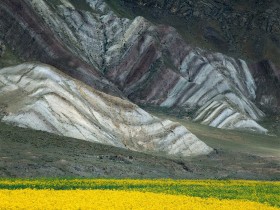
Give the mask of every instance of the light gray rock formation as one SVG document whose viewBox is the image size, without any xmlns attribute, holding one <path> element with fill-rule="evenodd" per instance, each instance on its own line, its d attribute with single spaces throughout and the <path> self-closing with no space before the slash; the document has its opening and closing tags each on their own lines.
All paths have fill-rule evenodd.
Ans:
<svg viewBox="0 0 280 210">
<path fill-rule="evenodd" d="M 190 49 L 183 59 L 178 62 L 179 69 L 182 77 L 175 87 L 172 89 L 167 98 L 161 105 L 166 106 L 172 106 L 175 104 L 184 107 L 197 107 L 198 109 L 194 115 L 194 120 L 213 127 L 229 129 L 242 129 L 256 131 L 262 133 L 267 133 L 266 129 L 256 123 L 256 121 L 261 120 L 265 113 L 259 110 L 253 102 L 256 97 L 256 85 L 254 80 L 245 61 L 232 58 L 219 53 L 209 54 L 199 49 Z"/>
<path fill-rule="evenodd" d="M 129 99 L 140 104 L 149 104 L 172 108 L 179 107 L 187 110 L 195 110 L 194 120 L 210 126 L 227 129 L 244 129 L 264 133 L 268 131 L 257 123 L 265 115 L 253 103 L 256 97 L 256 85 L 245 61 L 232 58 L 219 53 L 208 53 L 198 48 L 194 48 L 188 45 L 172 27 L 156 26 L 140 16 L 132 20 L 117 17 L 102 0 L 87 0 L 89 11 L 77 9 L 70 1 L 65 0 L 55 5 L 43 0 L 34 0 L 29 2 L 33 8 L 65 43 L 72 52 L 98 69 L 117 85 Z"/>
<path fill-rule="evenodd" d="M 31 63 L 28 63 L 16 66 L 0 69 L 0 106 L 5 114 L 2 121 L 19 126 L 45 131 L 65 136 L 106 144 L 138 151 L 163 153 L 178 156 L 186 156 L 207 154 L 213 150 L 192 134 L 184 127 L 177 123 L 167 120 L 162 120 L 149 114 L 132 103 L 122 99 L 97 91 L 77 80 L 75 80 L 56 69 L 47 65 Z"/>
<path fill-rule="evenodd" d="M 0 34 L 11 47 L 17 49 L 23 57 L 29 60 L 37 60 L 51 65 L 101 91 L 124 98 L 126 97 L 135 103 L 183 110 L 183 113 L 189 113 L 182 117 L 190 117 L 194 120 L 210 126 L 227 129 L 244 129 L 265 133 L 266 129 L 262 127 L 257 123 L 265 115 L 255 106 L 256 98 L 256 85 L 245 61 L 232 58 L 219 53 L 210 53 L 201 49 L 193 47 L 188 43 L 171 27 L 160 25 L 154 25 L 142 17 L 137 17 L 132 20 L 118 17 L 102 0 L 82 0 L 78 2 L 67 0 L 48 1 L 44 0 L 25 0 L 21 1 L 11 0 L 3 0 L 0 4 L 1 15 L 0 24 Z M 24 34 L 23 40 L 13 34 Z"/>
</svg>

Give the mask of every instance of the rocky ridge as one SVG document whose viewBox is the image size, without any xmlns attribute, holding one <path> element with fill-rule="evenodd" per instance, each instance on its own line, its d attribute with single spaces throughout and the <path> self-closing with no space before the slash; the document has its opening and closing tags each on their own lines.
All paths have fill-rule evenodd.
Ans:
<svg viewBox="0 0 280 210">
<path fill-rule="evenodd" d="M 245 1 L 235 0 L 231 1 L 219 0 L 216 1 L 202 0 L 195 1 L 191 0 L 151 0 L 153 1 L 139 0 L 134 1 L 128 0 L 119 0 L 115 1 L 107 0 L 107 2 L 115 8 L 117 7 L 121 8 L 122 13 L 128 16 L 143 15 L 150 20 L 159 24 L 167 24 L 176 27 L 183 36 L 185 40 L 189 41 L 193 45 L 208 49 L 211 51 L 218 51 L 228 55 L 245 59 L 250 65 L 250 69 L 257 84 L 257 97 L 255 103 L 270 115 L 280 114 L 280 97 L 279 93 L 280 81 L 279 77 L 280 71 L 280 64 L 279 60 L 280 52 L 280 21 L 279 17 L 280 5 L 278 0 L 251 0 Z"/>
<path fill-rule="evenodd" d="M 56 1 L 36 0 L 16 2 L 10 1 L 4 1 L 0 5 L 1 10 L 5 18 L 0 23 L 8 32 L 2 39 L 14 47 L 28 60 L 35 59 L 54 66 L 95 88 L 123 98 L 127 98 L 138 104 L 151 105 L 173 109 L 183 109 L 189 117 L 204 124 L 220 128 L 231 129 L 245 129 L 264 133 L 268 131 L 257 123 L 265 114 L 255 105 L 256 99 L 261 98 L 257 95 L 259 82 L 257 83 L 245 61 L 229 57 L 219 53 L 213 53 L 193 47 L 180 36 L 174 28 L 162 25 L 155 25 L 140 16 L 132 20 L 118 17 L 103 0 L 92 0 L 82 1 L 78 4 L 73 1 Z M 27 40 L 31 39 L 34 41 L 27 45 L 33 49 L 26 55 L 26 44 L 12 34 L 16 31 L 25 34 Z M 21 24 L 11 25 L 11 20 L 15 20 Z M 11 13 L 19 9 L 22 13 Z M 40 18 L 37 22 L 33 21 L 34 17 Z M 26 25 L 32 26 L 33 30 L 28 29 Z M 5 35 L 5 29 L 0 33 Z M 47 43 L 52 43 L 46 47 Z"/>
<path fill-rule="evenodd" d="M 123 92 L 126 97 L 139 104 L 148 104 L 171 108 L 181 107 L 187 111 L 195 111 L 193 118 L 198 121 L 211 126 L 230 129 L 243 128 L 265 133 L 267 130 L 258 125 L 254 120 L 260 120 L 264 115 L 252 102 L 256 97 L 256 85 L 245 61 L 234 59 L 218 53 L 208 53 L 203 50 L 189 46 L 173 28 L 165 26 L 155 26 L 140 16 L 132 20 L 117 17 L 103 1 L 88 0 L 89 11 L 77 10 L 71 2 L 64 1 L 54 7 L 46 1 L 39 1 L 29 1 L 32 7 L 67 45 L 72 52 L 98 69 Z M 209 110 L 202 113 L 201 110 Z"/>
<path fill-rule="evenodd" d="M 45 131 L 64 136 L 71 137 L 93 142 L 97 142 L 105 144 L 137 151 L 146 152 L 154 152 L 177 156 L 189 156 L 207 154 L 213 150 L 192 134 L 184 127 L 177 123 L 167 120 L 161 120 L 152 116 L 132 103 L 117 97 L 111 96 L 95 90 L 77 80 L 65 75 L 56 69 L 50 66 L 41 64 L 28 63 L 17 66 L 0 69 L 0 107 L 3 107 L 4 116 L 1 121 L 11 124 L 32 129 Z"/>
</svg>

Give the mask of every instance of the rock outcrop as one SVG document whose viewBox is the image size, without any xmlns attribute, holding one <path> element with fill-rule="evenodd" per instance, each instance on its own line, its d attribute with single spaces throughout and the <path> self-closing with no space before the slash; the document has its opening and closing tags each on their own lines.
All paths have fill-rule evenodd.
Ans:
<svg viewBox="0 0 280 210">
<path fill-rule="evenodd" d="M 256 101 L 258 106 L 262 108 L 269 115 L 280 115 L 280 95 L 275 92 L 279 92 L 280 81 L 275 79 L 279 73 L 280 65 L 279 59 L 280 55 L 280 5 L 278 0 L 258 0 L 238 1 L 218 0 L 214 1 L 208 0 L 148 0 L 119 0 L 115 1 L 107 0 L 109 4 L 121 6 L 123 13 L 131 16 L 142 14 L 149 19 L 158 23 L 163 23 L 172 25 L 178 29 L 185 39 L 190 41 L 193 45 L 212 50 L 214 50 L 250 61 L 250 70 L 254 76 L 257 87 L 256 93 L 257 97 Z M 278 68 L 278 73 L 274 70 Z"/>
<path fill-rule="evenodd" d="M 154 25 L 142 17 L 138 17 L 132 20 L 117 17 L 103 0 L 84 0 L 77 4 L 71 0 L 56 1 L 34 0 L 17 2 L 4 0 L 0 5 L 2 17 L 4 13 L 5 19 L 0 19 L 0 24 L 4 26 L 4 30 L 0 34 L 9 31 L 4 38 L 15 40 L 8 42 L 25 54 L 25 49 L 31 45 L 32 49 L 25 58 L 35 59 L 55 66 L 72 76 L 99 90 L 109 92 L 121 97 L 126 97 L 138 104 L 152 105 L 167 107 L 171 109 L 180 108 L 191 114 L 193 119 L 207 125 L 228 129 L 245 129 L 265 133 L 266 129 L 262 127 L 257 123 L 265 114 L 254 105 L 257 87 L 245 61 L 229 57 L 219 53 L 210 53 L 190 45 L 171 27 Z M 15 30 L 28 35 L 25 40 L 34 39 L 33 45 L 27 44 L 17 37 L 13 36 Z M 34 17 L 40 18 L 36 23 Z M 14 13 L 17 9 L 20 13 Z M 67 59 L 63 56 L 67 54 Z M 72 63 L 78 64 L 73 66 Z"/>
<path fill-rule="evenodd" d="M 45 131 L 61 135 L 115 146 L 143 152 L 155 152 L 178 156 L 185 156 L 207 154 L 213 150 L 192 134 L 184 127 L 177 123 L 172 122 L 168 120 L 161 120 L 152 116 L 132 103 L 122 99 L 95 90 L 79 81 L 72 78 L 62 73 L 53 67 L 47 65 L 31 63 L 27 63 L 21 65 L 0 69 L 0 105 L 4 114 L 2 121 L 19 126 Z"/>
<path fill-rule="evenodd" d="M 256 85 L 245 62 L 241 60 L 236 60 L 218 53 L 214 54 L 187 45 L 173 28 L 165 26 L 155 26 L 140 16 L 132 20 L 117 17 L 106 5 L 103 1 L 89 0 L 88 2 L 93 11 L 77 11 L 71 3 L 58 5 L 54 10 L 42 0 L 30 2 L 34 9 L 54 31 L 63 40 L 67 43 L 71 51 L 88 63 L 94 65 L 130 99 L 138 104 L 149 104 L 172 108 L 177 107 L 182 107 L 187 110 L 193 110 L 197 112 L 193 116 L 195 120 L 214 127 L 234 129 L 241 128 L 263 132 L 267 132 L 253 120 L 260 120 L 264 115 L 252 102 L 256 97 Z"/>
</svg>

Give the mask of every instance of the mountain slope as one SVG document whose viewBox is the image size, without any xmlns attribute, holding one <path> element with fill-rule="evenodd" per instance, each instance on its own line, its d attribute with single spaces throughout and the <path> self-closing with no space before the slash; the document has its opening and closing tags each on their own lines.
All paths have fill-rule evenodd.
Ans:
<svg viewBox="0 0 280 210">
<path fill-rule="evenodd" d="M 0 176 L 88 176 L 202 178 L 279 179 L 279 132 L 272 133 L 279 127 L 279 117 L 269 118 L 263 121 L 267 114 L 276 114 L 280 106 L 280 68 L 271 61 L 269 56 L 260 62 L 250 58 L 243 60 L 227 55 L 244 55 L 232 52 L 234 45 L 231 41 L 229 47 L 226 42 L 235 38 L 229 29 L 232 25 L 231 20 L 242 20 L 247 14 L 241 14 L 237 17 L 227 15 L 233 11 L 223 10 L 229 5 L 240 6 L 262 1 L 251 0 L 245 3 L 238 0 L 231 1 L 217 0 L 205 5 L 208 0 L 199 1 L 185 0 L 172 1 L 158 0 L 147 1 L 113 0 L 0 0 L 0 121 L 0 140 Z M 198 19 L 198 11 L 206 8 L 213 10 L 215 18 L 224 25 L 224 13 L 228 21 L 224 31 L 228 36 L 226 41 L 221 32 L 213 25 L 206 25 L 202 37 L 214 44 L 221 53 L 214 53 L 209 47 L 198 42 L 201 37 L 200 30 L 209 19 Z M 264 12 L 264 19 L 258 27 L 268 26 L 264 29 L 277 34 L 277 10 L 273 10 L 270 17 Z M 167 18 L 176 25 L 180 14 L 187 15 L 187 27 L 182 29 L 191 36 L 185 36 L 180 27 L 174 28 L 164 24 Z M 248 33 L 246 39 L 251 38 L 255 44 L 258 54 L 262 40 L 256 41 L 260 34 Z M 127 13 L 142 11 L 139 16 L 133 14 L 129 19 L 119 14 L 118 10 Z M 277 56 L 277 38 L 271 36 L 268 40 L 274 42 Z M 242 26 L 237 41 L 248 28 Z M 197 11 L 185 14 L 186 8 L 193 8 Z M 173 14 L 161 15 L 162 10 Z M 265 7 L 276 0 L 269 0 Z M 216 8 L 222 9 L 216 13 Z"/>
<path fill-rule="evenodd" d="M 256 145 L 254 137 L 259 135 L 255 134 L 250 144 L 241 132 L 233 131 L 226 131 L 207 128 L 205 135 L 205 140 L 210 140 L 217 132 L 221 133 L 220 140 L 215 143 L 211 140 L 207 142 L 217 150 L 209 155 L 184 158 L 174 158 L 170 159 L 165 156 L 150 155 L 115 147 L 59 136 L 44 132 L 10 126 L 0 122 L 0 177 L 23 177 L 27 178 L 44 177 L 75 177 L 142 178 L 163 178 L 186 179 L 224 179 L 279 180 L 280 168 L 279 153 L 277 153 L 279 139 L 267 136 L 259 136 L 261 141 L 257 141 L 259 145 Z M 240 144 L 239 139 L 244 139 L 242 146 L 243 152 L 239 150 L 241 145 L 231 145 L 236 143 Z M 254 148 L 260 147 L 262 155 L 256 154 Z M 271 148 L 275 150 L 274 157 L 272 157 Z M 225 136 L 223 132 L 227 132 L 227 139 L 222 138 Z M 271 149 L 264 151 L 263 147 Z M 197 124 L 198 128 L 203 126 Z M 244 142 L 247 148 L 243 147 Z"/>
<path fill-rule="evenodd" d="M 138 0 L 134 1 L 128 0 L 104 0 L 121 16 L 132 18 L 136 17 L 140 15 L 157 24 L 164 24 L 174 26 L 185 40 L 192 45 L 196 46 L 212 51 L 217 51 L 227 55 L 241 58 L 249 63 L 249 66 L 257 85 L 257 97 L 255 103 L 268 114 L 273 115 L 280 113 L 280 95 L 279 91 L 280 85 L 280 64 L 279 60 L 280 52 L 280 23 L 279 12 L 280 5 L 278 0 L 251 0 L 245 1 L 235 0 L 231 1 L 225 0 L 218 0 L 214 1 L 208 0 Z"/>
<path fill-rule="evenodd" d="M 158 23 L 165 23 L 176 26 L 188 39 L 195 35 L 192 39 L 194 44 L 198 44 L 213 48 L 224 53 L 228 53 L 251 60 L 270 59 L 279 66 L 279 61 L 277 57 L 280 55 L 279 41 L 280 27 L 279 11 L 280 5 L 278 0 L 249 0 L 245 1 L 235 0 L 168 0 L 118 0 L 114 1 L 110 0 L 105 1 L 121 11 L 126 11 L 125 14 L 133 16 L 142 15 Z"/>
<path fill-rule="evenodd" d="M 264 133 L 268 131 L 255 122 L 261 120 L 264 115 L 254 104 L 256 96 L 256 85 L 247 65 L 244 61 L 231 58 L 218 53 L 208 53 L 203 50 L 189 46 L 173 28 L 165 26 L 155 26 L 143 18 L 138 17 L 133 20 L 118 18 L 102 0 L 88 0 L 88 10 L 81 10 L 69 1 L 56 2 L 40 0 L 28 2 L 33 8 L 68 47 L 72 52 L 88 63 L 94 66 L 119 88 L 129 99 L 139 104 L 147 104 L 173 108 L 179 108 L 193 113 L 193 119 L 214 127 L 230 129 L 246 129 Z"/>
<path fill-rule="evenodd" d="M 122 99 L 99 92 L 82 83 L 67 76 L 50 66 L 30 63 L 13 67 L 5 68 L 0 70 L 0 101 L 5 113 L 2 121 L 16 125 L 33 129 L 46 131 L 60 135 L 106 144 L 138 151 L 150 152 L 149 151 L 164 153 L 169 155 L 184 156 L 207 154 L 213 150 L 192 134 L 184 127 L 177 123 L 172 122 L 168 120 L 163 121 L 157 118 L 152 116 L 135 105 Z"/>
</svg>

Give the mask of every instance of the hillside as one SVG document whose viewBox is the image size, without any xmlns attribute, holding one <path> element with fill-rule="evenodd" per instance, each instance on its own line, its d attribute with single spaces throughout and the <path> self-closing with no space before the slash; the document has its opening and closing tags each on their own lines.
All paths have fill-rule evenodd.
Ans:
<svg viewBox="0 0 280 210">
<path fill-rule="evenodd" d="M 11 124 L 22 127 L 45 131 L 59 135 L 77 138 L 88 141 L 97 142 L 118 147 L 139 151 L 150 151 L 163 153 L 178 156 L 185 156 L 209 154 L 212 150 L 184 127 L 169 120 L 162 120 L 152 116 L 132 103 L 113 96 L 108 95 L 95 90 L 77 80 L 72 79 L 51 66 L 33 63 L 27 63 L 18 66 L 0 69 L 0 105 L 3 115 L 2 121 Z"/>
<path fill-rule="evenodd" d="M 231 1 L 227 0 L 218 0 L 214 1 L 208 0 L 154 0 L 150 1 L 144 0 L 138 0 L 134 1 L 128 0 L 105 0 L 119 16 L 133 18 L 137 16 L 143 16 L 153 23 L 169 25 L 174 26 L 188 44 L 212 51 L 221 53 L 246 60 L 255 79 L 257 84 L 257 93 L 256 104 L 270 114 L 279 113 L 280 95 L 278 90 L 280 87 L 280 64 L 279 60 L 280 52 L 280 24 L 279 11 L 280 5 L 278 0 L 249 0 L 245 1 L 235 0 Z"/>
<path fill-rule="evenodd" d="M 220 53 L 209 52 L 200 48 L 194 47 L 184 40 L 174 28 L 167 26 L 153 24 L 142 17 L 137 17 L 133 19 L 119 18 L 103 0 L 96 0 L 84 1 L 78 5 L 70 1 L 41 1 L 2 1 L 2 34 L 6 34 L 3 42 L 12 47 L 24 60 L 38 60 L 53 66 L 97 89 L 116 96 L 128 99 L 140 105 L 154 105 L 167 108 L 184 110 L 186 117 L 190 117 L 194 120 L 210 126 L 226 129 L 240 129 L 251 130 L 262 133 L 267 133 L 266 129 L 259 125 L 258 121 L 262 120 L 265 115 L 255 103 L 259 97 L 258 93 L 259 87 L 263 84 L 258 84 L 258 80 L 254 80 L 253 75 L 245 61 L 226 56 Z M 265 95 L 263 98 L 264 102 L 274 106 L 279 98 Z M 25 38 L 13 35 L 23 33 Z M 10 25 L 15 21 L 16 25 Z"/>
<path fill-rule="evenodd" d="M 200 134 L 200 137 L 213 147 L 216 148 L 216 152 L 209 155 L 190 158 L 174 158 L 152 154 L 144 154 L 114 147 L 70 138 L 63 137 L 40 131 L 36 131 L 28 129 L 19 128 L 0 123 L 0 177 L 87 177 L 132 178 L 164 178 L 213 179 L 244 179 L 279 180 L 280 168 L 279 159 L 279 138 L 257 135 L 251 135 L 252 140 L 247 141 L 248 134 L 240 132 L 231 133 L 227 133 L 227 139 L 223 139 L 223 133 L 218 131 L 207 130 L 199 125 L 191 125 L 193 133 Z M 246 144 L 244 149 L 240 152 L 240 145 Z M 257 144 L 253 143 L 255 138 L 259 139 Z M 203 138 L 203 130 L 207 132 Z M 212 138 L 207 138 L 208 134 Z"/>
<path fill-rule="evenodd" d="M 280 55 L 280 36 L 279 1 L 252 0 L 244 2 L 237 0 L 198 1 L 188 0 L 140 0 L 80 0 L 0 0 L 0 177 L 57 177 L 141 177 L 200 178 L 267 179 L 272 180 L 279 179 L 280 145 L 280 66 L 278 59 Z"/>
</svg>

